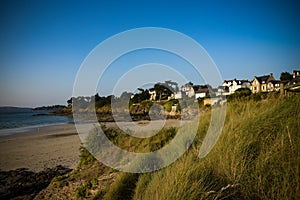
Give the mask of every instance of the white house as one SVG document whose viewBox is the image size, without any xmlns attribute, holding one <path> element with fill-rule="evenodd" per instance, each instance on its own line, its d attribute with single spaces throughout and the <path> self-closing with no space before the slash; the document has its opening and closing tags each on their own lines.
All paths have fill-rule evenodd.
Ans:
<svg viewBox="0 0 300 200">
<path fill-rule="evenodd" d="M 196 91 L 195 92 L 195 99 L 208 97 L 209 93 L 209 89 L 207 87 L 205 88 L 200 88 Z"/>
<path fill-rule="evenodd" d="M 151 88 L 150 90 L 149 88 L 150 99 L 151 101 L 155 101 L 157 96 L 157 94 L 155 90 L 153 89 L 155 88 Z"/>
<path fill-rule="evenodd" d="M 229 95 L 234 93 L 237 89 L 242 88 L 250 88 L 251 84 L 248 80 L 240 80 L 234 79 L 232 80 L 224 80 L 223 84 L 221 85 L 224 87 L 228 87 L 228 89 L 229 89 L 227 94 Z"/>
<path fill-rule="evenodd" d="M 182 93 L 183 92 L 179 91 L 177 93 L 176 91 L 174 98 L 177 99 L 182 99 Z"/>
<path fill-rule="evenodd" d="M 194 96 L 195 94 L 193 87 L 193 83 L 189 82 L 190 83 L 187 83 L 181 87 L 181 92 L 183 93 L 190 98 Z"/>
</svg>

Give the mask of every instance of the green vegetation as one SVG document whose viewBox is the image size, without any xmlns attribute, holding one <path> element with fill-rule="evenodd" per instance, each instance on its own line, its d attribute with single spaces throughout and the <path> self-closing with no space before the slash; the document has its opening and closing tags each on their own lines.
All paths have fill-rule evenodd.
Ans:
<svg viewBox="0 0 300 200">
<path fill-rule="evenodd" d="M 134 199 L 152 199 L 158 197 L 158 199 L 300 199 L 300 178 L 299 174 L 300 166 L 300 147 L 299 134 L 300 100 L 299 96 L 278 98 L 271 97 L 264 101 L 249 101 L 241 102 L 237 100 L 229 103 L 227 110 L 227 117 L 221 138 L 215 147 L 206 158 L 200 160 L 197 156 L 200 143 L 196 141 L 192 149 L 172 165 L 157 172 L 140 176 L 136 189 Z M 207 115 L 202 118 L 197 137 L 198 141 L 202 139 L 209 122 L 209 116 Z"/>
<path fill-rule="evenodd" d="M 122 130 L 115 128 L 109 128 L 102 126 L 101 128 L 108 139 L 116 145 L 125 150 L 133 152 L 148 152 L 157 150 L 161 148 L 174 138 L 176 134 L 177 129 L 173 127 L 168 128 L 164 128 L 155 135 L 153 137 L 145 138 L 132 137 L 126 134 Z M 87 139 L 87 146 L 90 151 L 96 154 L 99 150 L 99 144 L 101 144 L 104 136 L 100 133 L 98 128 L 96 128 L 91 131 Z M 88 162 L 85 160 L 91 160 L 86 158 L 79 162 L 79 166 L 81 162 Z M 89 156 L 81 155 L 81 157 L 92 157 L 89 153 Z M 84 147 L 83 153 L 88 152 Z"/>
<path fill-rule="evenodd" d="M 100 188 L 94 199 L 171 199 L 274 199 L 300 199 L 300 124 L 300 95 L 280 96 L 276 93 L 270 94 L 261 94 L 232 98 L 227 105 L 227 113 L 226 120 L 221 137 L 214 148 L 205 158 L 201 159 L 198 156 L 200 146 L 210 123 L 210 109 L 201 116 L 198 133 L 190 149 L 183 156 L 170 166 L 155 172 L 142 174 L 132 174 L 107 170 L 98 177 L 107 176 L 111 173 L 118 175 L 111 184 Z M 145 152 L 152 151 L 165 145 L 175 136 L 177 129 L 173 128 L 163 130 L 155 136 L 147 139 L 139 139 L 127 136 L 119 130 L 103 127 L 108 138 L 117 145 L 130 151 Z M 83 197 L 92 185 L 92 180 L 78 188 L 78 196 Z M 97 131 L 94 130 L 89 137 L 96 139 Z M 95 185 L 103 183 L 97 179 Z"/>
<path fill-rule="evenodd" d="M 77 188 L 75 192 L 76 198 L 87 197 L 88 197 L 89 193 L 88 192 L 89 189 L 91 189 L 92 185 L 89 181 L 88 183 L 81 186 Z"/>
<path fill-rule="evenodd" d="M 78 166 L 79 168 L 85 165 L 87 165 L 91 163 L 96 160 L 90 153 L 86 148 L 82 147 L 80 147 L 80 158 Z"/>
<path fill-rule="evenodd" d="M 104 195 L 103 199 L 106 200 L 112 200 L 110 199 L 117 200 L 129 200 L 133 197 L 136 185 L 136 183 L 138 179 L 138 174 L 126 173 L 122 173 L 118 178 L 111 186 L 107 193 Z"/>
<path fill-rule="evenodd" d="M 58 177 L 54 177 L 52 180 L 52 184 L 53 182 L 57 187 L 61 188 L 62 187 L 65 185 L 66 185 L 67 181 L 67 176 L 56 176 Z"/>
<path fill-rule="evenodd" d="M 293 77 L 292 74 L 291 74 L 288 72 L 282 72 L 280 76 L 280 80 L 284 82 L 286 82 L 291 81 Z"/>
<path fill-rule="evenodd" d="M 173 100 L 170 100 L 164 103 L 163 105 L 164 109 L 168 112 L 171 112 L 173 104 L 174 105 L 178 105 L 178 103 L 179 101 L 175 99 L 171 99 Z"/>
</svg>

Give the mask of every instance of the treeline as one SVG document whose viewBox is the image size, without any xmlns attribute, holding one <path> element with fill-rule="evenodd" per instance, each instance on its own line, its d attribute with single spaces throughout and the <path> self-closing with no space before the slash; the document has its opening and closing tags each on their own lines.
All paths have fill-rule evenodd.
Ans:
<svg viewBox="0 0 300 200">
<path fill-rule="evenodd" d="M 174 82 L 170 81 L 165 81 L 165 83 L 156 83 L 153 88 L 149 89 L 147 89 L 137 88 L 138 92 L 134 94 L 134 93 L 129 92 L 125 91 L 118 97 L 114 95 L 105 96 L 101 96 L 97 93 L 96 95 L 90 96 L 84 96 L 72 97 L 68 100 L 67 101 L 68 107 L 73 107 L 71 106 L 76 105 L 76 108 L 79 108 L 84 109 L 89 107 L 93 102 L 96 108 L 98 108 L 108 105 L 110 106 L 112 102 L 129 102 L 129 105 L 140 103 L 151 99 L 150 90 L 154 91 L 157 96 L 158 101 L 164 100 L 166 101 L 171 94 L 177 91 L 178 91 L 178 84 Z"/>
<path fill-rule="evenodd" d="M 43 106 L 34 108 L 31 110 L 55 110 L 53 111 L 57 110 L 61 110 L 67 107 L 63 105 L 52 105 L 50 106 Z"/>
</svg>

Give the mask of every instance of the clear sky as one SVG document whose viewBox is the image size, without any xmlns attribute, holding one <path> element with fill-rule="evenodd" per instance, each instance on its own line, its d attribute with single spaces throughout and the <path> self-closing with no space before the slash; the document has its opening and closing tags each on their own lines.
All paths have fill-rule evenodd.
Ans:
<svg viewBox="0 0 300 200">
<path fill-rule="evenodd" d="M 300 1 L 285 0 L 281 1 L 216 1 L 212 0 L 202 1 L 154 1 L 63 1 L 45 1 L 23 1 L 9 0 L 0 2 L 0 106 L 24 106 L 31 107 L 56 104 L 66 104 L 67 99 L 71 98 L 73 85 L 78 69 L 85 58 L 94 47 L 109 37 L 125 30 L 142 27 L 162 27 L 172 29 L 183 33 L 193 38 L 206 49 L 218 67 L 224 79 L 231 79 L 235 78 L 252 80 L 254 75 L 263 75 L 272 72 L 278 80 L 282 71 L 290 72 L 294 69 L 300 69 Z M 120 75 L 117 68 L 112 70 L 115 74 L 112 79 L 117 79 Z M 101 92 L 106 96 L 107 88 L 100 88 Z M 196 83 L 199 80 L 190 80 Z"/>
</svg>

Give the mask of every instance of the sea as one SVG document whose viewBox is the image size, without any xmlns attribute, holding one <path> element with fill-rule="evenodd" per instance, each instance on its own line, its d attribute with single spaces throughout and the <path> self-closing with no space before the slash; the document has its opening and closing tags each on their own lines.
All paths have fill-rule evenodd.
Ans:
<svg viewBox="0 0 300 200">
<path fill-rule="evenodd" d="M 52 111 L 50 110 L 34 110 L 30 108 L 3 107 L 0 107 L 0 136 L 10 135 L 19 133 L 23 133 L 31 130 L 35 128 L 52 125 L 63 124 L 69 123 L 73 122 L 73 118 L 65 116 L 55 116 L 47 115 Z"/>
</svg>

